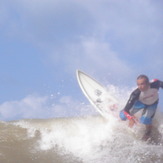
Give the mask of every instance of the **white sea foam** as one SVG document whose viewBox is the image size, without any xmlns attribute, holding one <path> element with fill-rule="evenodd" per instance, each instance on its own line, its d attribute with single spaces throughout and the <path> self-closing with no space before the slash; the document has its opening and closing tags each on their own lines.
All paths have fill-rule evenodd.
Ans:
<svg viewBox="0 0 163 163">
<path fill-rule="evenodd" d="M 33 150 L 37 151 L 56 152 L 64 158 L 68 154 L 72 156 L 77 158 L 84 163 L 106 163 L 110 162 L 115 163 L 123 162 L 130 163 L 152 163 L 154 162 L 159 163 L 163 163 L 163 114 L 158 111 L 154 119 L 154 126 L 152 134 L 153 138 L 151 142 L 143 142 L 141 139 L 143 132 L 144 128 L 145 127 L 139 124 L 132 128 L 128 128 L 128 121 L 121 121 L 117 116 L 107 115 L 107 119 L 106 119 L 100 115 L 96 116 L 75 117 L 63 118 L 58 118 L 42 120 L 22 120 L 17 122 L 11 123 L 17 126 L 27 129 L 27 134 L 30 139 L 36 137 L 37 138 L 33 145 Z M 123 96 L 124 92 L 119 92 L 119 89 L 113 88 L 108 88 L 113 94 L 114 98 L 119 98 L 118 103 L 119 109 L 118 107 L 117 114 L 123 105 L 127 98 L 127 96 Z"/>
<path fill-rule="evenodd" d="M 153 144 L 141 141 L 139 136 L 137 132 L 135 132 L 136 128 L 132 129 L 128 128 L 127 122 L 122 122 L 115 118 L 105 120 L 102 116 L 89 116 L 91 117 L 69 118 L 63 118 L 44 120 L 40 120 L 20 121 L 15 124 L 20 126 L 29 130 L 28 134 L 31 134 L 32 137 L 36 131 L 39 131 L 40 135 L 37 141 L 34 148 L 38 151 L 52 151 L 57 149 L 60 155 L 64 156 L 66 153 L 71 154 L 81 160 L 85 163 L 90 162 L 100 163 L 101 162 L 107 163 L 109 159 L 109 161 L 114 163 L 125 162 L 129 163 L 130 162 L 152 162 L 152 159 L 159 163 L 159 160 L 163 160 L 163 146 L 161 138 L 157 144 L 153 143 Z M 162 132 L 162 124 L 157 123 L 158 130 Z"/>
</svg>

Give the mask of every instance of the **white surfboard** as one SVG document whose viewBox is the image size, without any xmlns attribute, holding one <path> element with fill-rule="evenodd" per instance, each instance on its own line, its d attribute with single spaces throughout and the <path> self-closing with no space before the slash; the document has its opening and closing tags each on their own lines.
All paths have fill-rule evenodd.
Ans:
<svg viewBox="0 0 163 163">
<path fill-rule="evenodd" d="M 79 70 L 77 70 L 76 73 L 78 82 L 82 91 L 89 101 L 96 109 L 100 114 L 106 118 L 111 114 L 113 114 L 113 112 L 117 111 L 117 103 L 118 103 L 116 99 L 110 95 L 109 94 L 105 88 L 98 82 L 94 79 L 85 73 Z"/>
</svg>

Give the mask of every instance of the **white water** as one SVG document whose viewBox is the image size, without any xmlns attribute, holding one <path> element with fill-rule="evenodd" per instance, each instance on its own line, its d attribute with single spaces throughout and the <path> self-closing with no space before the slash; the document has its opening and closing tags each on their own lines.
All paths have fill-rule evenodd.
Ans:
<svg viewBox="0 0 163 163">
<path fill-rule="evenodd" d="M 133 129 L 128 128 L 126 122 L 123 123 L 116 119 L 106 120 L 100 116 L 96 117 L 89 117 L 52 119 L 46 120 L 33 120 L 27 121 L 25 120 L 17 122 L 13 124 L 23 128 L 28 129 L 28 137 L 34 137 L 39 134 L 39 137 L 33 145 L 33 151 L 42 151 L 49 152 L 57 150 L 57 154 L 63 157 L 70 155 L 75 158 L 80 162 L 89 163 L 93 162 L 98 163 L 104 162 L 105 163 L 111 162 L 114 163 L 124 162 L 129 163 L 152 163 L 154 162 L 159 163 L 163 162 L 163 142 L 162 138 L 157 135 L 153 137 L 153 142 L 149 142 L 151 143 L 141 141 L 140 139 L 142 135 L 141 131 L 141 127 L 137 127 Z M 157 127 L 159 132 L 163 135 L 163 126 L 162 117 L 159 117 L 161 121 L 154 124 L 158 126 Z M 72 158 L 68 158 L 67 162 L 71 162 Z M 154 131 L 152 135 L 155 135 Z"/>
<path fill-rule="evenodd" d="M 51 163 L 122 163 L 163 163 L 163 114 L 158 111 L 154 119 L 154 127 L 152 133 L 152 140 L 148 142 L 145 142 L 141 140 L 143 133 L 144 126 L 138 125 L 133 128 L 129 128 L 127 123 L 120 120 L 115 116 L 110 116 L 106 119 L 99 115 L 95 116 L 91 115 L 84 117 L 57 118 L 42 120 L 44 119 L 22 120 L 11 122 L 0 122 L 0 162 L 5 163 Z M 115 98 L 120 99 L 117 107 L 122 108 L 129 94 L 125 91 L 121 93 L 114 87 L 109 87 L 108 90 L 113 94 Z M 121 94 L 128 94 L 125 96 L 121 96 Z"/>
</svg>

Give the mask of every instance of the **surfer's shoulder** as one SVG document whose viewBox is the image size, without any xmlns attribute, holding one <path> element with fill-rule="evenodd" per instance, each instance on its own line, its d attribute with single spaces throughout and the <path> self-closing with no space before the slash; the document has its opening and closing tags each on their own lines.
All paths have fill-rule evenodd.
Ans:
<svg viewBox="0 0 163 163">
<path fill-rule="evenodd" d="M 163 81 L 161 81 L 158 79 L 152 79 L 150 82 L 151 89 L 152 88 L 157 88 L 157 89 L 161 87 L 162 89 L 163 87 Z"/>
</svg>

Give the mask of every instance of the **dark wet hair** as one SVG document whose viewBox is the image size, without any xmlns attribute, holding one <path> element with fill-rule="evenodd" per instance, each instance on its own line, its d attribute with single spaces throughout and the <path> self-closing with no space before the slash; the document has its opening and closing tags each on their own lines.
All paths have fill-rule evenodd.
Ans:
<svg viewBox="0 0 163 163">
<path fill-rule="evenodd" d="M 137 80 L 141 79 L 145 79 L 147 84 L 148 82 L 149 84 L 149 79 L 146 75 L 142 74 L 138 76 L 137 79 Z"/>
</svg>

